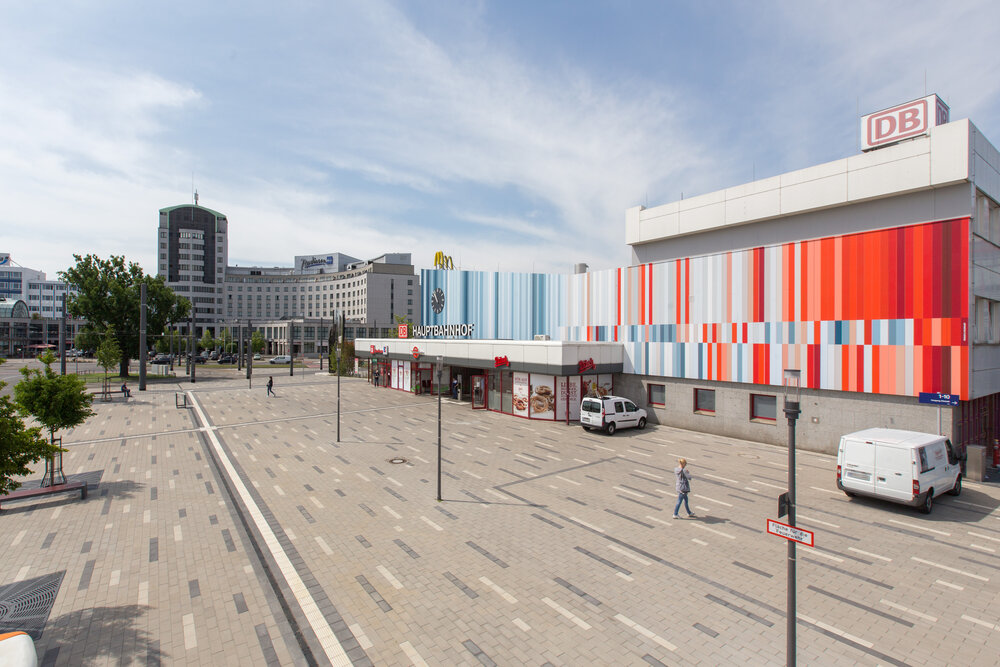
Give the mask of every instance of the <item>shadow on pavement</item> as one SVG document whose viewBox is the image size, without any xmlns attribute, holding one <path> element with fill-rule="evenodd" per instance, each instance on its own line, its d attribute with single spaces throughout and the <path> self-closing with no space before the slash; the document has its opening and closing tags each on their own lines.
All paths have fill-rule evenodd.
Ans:
<svg viewBox="0 0 1000 667">
<path fill-rule="evenodd" d="M 137 605 L 124 605 L 116 607 L 98 607 L 70 612 L 51 620 L 45 626 L 43 647 L 39 646 L 40 664 L 51 664 L 55 662 L 53 653 L 72 653 L 72 660 L 78 664 L 99 664 L 130 665 L 134 663 L 150 665 L 157 665 L 170 656 L 159 649 L 159 641 L 152 641 L 150 633 L 136 625 L 136 620 L 145 614 L 146 607 Z"/>
</svg>

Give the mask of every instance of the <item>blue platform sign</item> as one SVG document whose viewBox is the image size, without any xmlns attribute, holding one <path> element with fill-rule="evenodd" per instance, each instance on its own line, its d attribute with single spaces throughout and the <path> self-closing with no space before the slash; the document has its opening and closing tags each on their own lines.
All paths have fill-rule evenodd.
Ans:
<svg viewBox="0 0 1000 667">
<path fill-rule="evenodd" d="M 957 406 L 959 402 L 959 396 L 950 394 L 922 392 L 919 395 L 919 403 L 943 405 Z"/>
</svg>

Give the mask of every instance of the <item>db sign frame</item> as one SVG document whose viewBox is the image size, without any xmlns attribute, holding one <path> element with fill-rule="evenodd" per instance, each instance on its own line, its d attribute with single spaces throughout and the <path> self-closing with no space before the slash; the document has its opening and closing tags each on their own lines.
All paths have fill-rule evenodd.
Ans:
<svg viewBox="0 0 1000 667">
<path fill-rule="evenodd" d="M 774 535 L 811 547 L 815 547 L 814 538 L 814 532 L 792 526 L 768 518 L 767 523 L 767 532 Z"/>
<path fill-rule="evenodd" d="M 931 95 L 864 116 L 861 119 L 861 135 L 862 151 L 867 151 L 896 143 L 905 139 L 927 134 L 932 127 L 948 123 L 950 118 L 950 108 L 936 95 Z"/>
</svg>

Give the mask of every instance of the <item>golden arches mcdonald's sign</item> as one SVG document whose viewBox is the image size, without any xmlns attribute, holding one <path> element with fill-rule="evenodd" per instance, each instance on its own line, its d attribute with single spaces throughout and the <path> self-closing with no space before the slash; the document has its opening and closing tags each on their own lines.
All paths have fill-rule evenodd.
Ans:
<svg viewBox="0 0 1000 667">
<path fill-rule="evenodd" d="M 436 251 L 434 258 L 434 267 L 438 269 L 449 269 L 453 270 L 455 267 L 451 256 L 446 255 L 441 251 Z"/>
</svg>

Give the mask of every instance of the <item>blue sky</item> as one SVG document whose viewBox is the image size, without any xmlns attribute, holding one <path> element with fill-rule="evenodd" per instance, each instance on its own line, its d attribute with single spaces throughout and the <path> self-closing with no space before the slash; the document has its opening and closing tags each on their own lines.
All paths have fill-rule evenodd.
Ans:
<svg viewBox="0 0 1000 667">
<path fill-rule="evenodd" d="M 859 115 L 936 92 L 951 106 L 953 119 L 970 118 L 994 144 L 1000 144 L 1000 50 L 995 48 L 1000 3 L 992 2 L 403 2 L 124 2 L 18 3 L 0 0 L 0 252 L 11 252 L 15 263 L 55 274 L 72 263 L 72 253 L 123 254 L 154 274 L 157 209 L 192 201 L 192 177 L 203 204 L 230 218 L 230 263 L 290 267 L 293 255 L 338 251 L 366 259 L 385 252 L 411 252 L 417 268 L 429 268 L 438 249 L 453 257 L 457 268 L 569 272 L 577 261 L 597 269 L 628 265 L 624 210 L 639 204 L 652 206 L 856 154 Z"/>
</svg>

